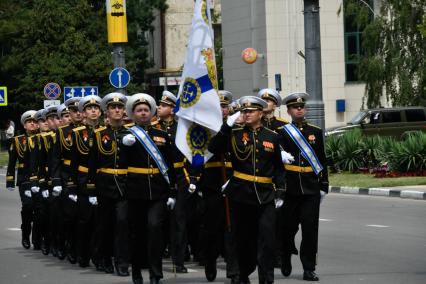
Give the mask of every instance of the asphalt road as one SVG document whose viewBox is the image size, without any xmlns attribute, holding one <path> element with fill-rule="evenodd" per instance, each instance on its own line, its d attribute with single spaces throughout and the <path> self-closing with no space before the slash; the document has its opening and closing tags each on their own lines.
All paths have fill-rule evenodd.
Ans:
<svg viewBox="0 0 426 284">
<path fill-rule="evenodd" d="M 412 200 L 395 198 L 338 194 L 329 194 L 323 203 L 321 212 L 318 265 L 317 269 L 321 283 L 339 284 L 362 283 L 373 284 L 377 283 L 402 284 L 426 283 L 426 202 L 421 200 Z M 92 268 L 82 269 L 65 261 L 61 261 L 51 256 L 44 256 L 39 252 L 23 249 L 20 244 L 20 204 L 17 191 L 11 192 L 5 190 L 4 170 L 0 170 L 0 284 L 13 283 L 19 284 L 30 283 L 56 284 L 75 283 L 83 284 L 96 283 L 131 283 L 131 277 L 122 278 L 94 271 Z M 165 261 L 165 283 L 206 283 L 203 269 L 189 262 L 190 274 L 174 276 L 169 261 Z M 293 273 L 289 278 L 285 278 L 276 270 L 276 283 L 302 283 L 302 268 L 298 258 L 293 256 Z M 218 277 L 215 283 L 227 283 L 223 262 L 219 263 Z M 251 275 L 252 284 L 257 282 L 257 275 Z M 149 280 L 147 275 L 144 271 L 144 279 Z"/>
</svg>

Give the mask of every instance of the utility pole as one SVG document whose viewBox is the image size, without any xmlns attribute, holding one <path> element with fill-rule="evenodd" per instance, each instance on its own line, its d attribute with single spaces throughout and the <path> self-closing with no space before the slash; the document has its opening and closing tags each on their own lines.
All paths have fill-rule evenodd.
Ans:
<svg viewBox="0 0 426 284">
<path fill-rule="evenodd" d="M 127 27 L 126 4 L 126 0 L 106 0 L 107 21 L 108 29 L 108 42 L 113 45 L 113 49 L 112 56 L 114 68 L 121 67 L 125 68 L 125 45 L 128 41 Z M 124 94 L 126 94 L 125 88 L 117 88 L 117 92 Z"/>
<path fill-rule="evenodd" d="M 324 113 L 324 106 L 322 92 L 322 80 L 321 57 L 321 46 L 320 27 L 319 0 L 304 0 L 304 11 L 305 45 L 305 65 L 306 87 L 306 91 L 310 96 L 310 97 L 306 104 L 308 109 L 307 118 L 314 124 L 324 129 L 325 128 Z"/>
</svg>

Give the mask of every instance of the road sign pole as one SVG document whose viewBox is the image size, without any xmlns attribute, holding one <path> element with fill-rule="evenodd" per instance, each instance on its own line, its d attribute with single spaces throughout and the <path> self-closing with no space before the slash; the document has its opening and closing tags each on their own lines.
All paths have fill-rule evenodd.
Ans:
<svg viewBox="0 0 426 284">
<path fill-rule="evenodd" d="M 114 68 L 121 67 L 125 68 L 125 55 L 124 44 L 120 43 L 114 43 L 113 46 L 113 60 Z M 124 88 L 118 88 L 117 91 L 123 94 L 126 94 L 126 89 Z"/>
</svg>

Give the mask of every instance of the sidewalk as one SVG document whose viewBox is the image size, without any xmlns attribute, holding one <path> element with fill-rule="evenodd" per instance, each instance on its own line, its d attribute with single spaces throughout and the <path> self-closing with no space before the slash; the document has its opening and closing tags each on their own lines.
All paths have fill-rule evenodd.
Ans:
<svg viewBox="0 0 426 284">
<path fill-rule="evenodd" d="M 421 200 L 426 200 L 426 185 L 419 185 L 417 186 L 403 186 L 384 188 L 369 188 L 347 187 L 343 187 L 329 186 L 329 192 L 333 193 L 354 194 L 380 196 L 396 197 Z"/>
</svg>

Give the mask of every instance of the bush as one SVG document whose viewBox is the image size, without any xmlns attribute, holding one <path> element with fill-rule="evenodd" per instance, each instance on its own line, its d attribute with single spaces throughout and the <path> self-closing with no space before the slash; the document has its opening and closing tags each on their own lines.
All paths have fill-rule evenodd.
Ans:
<svg viewBox="0 0 426 284">
<path fill-rule="evenodd" d="M 381 170 L 385 172 L 381 173 L 385 176 L 388 169 L 393 172 L 408 173 L 420 173 L 426 171 L 426 133 L 422 132 L 414 132 L 407 135 L 403 141 L 397 141 L 388 137 L 370 136 L 372 137 L 362 137 L 360 130 L 352 130 L 339 137 L 335 136 L 327 137 L 326 144 L 326 154 L 329 167 L 331 171 L 338 171 L 340 170 L 354 172 L 364 169 L 377 172 Z"/>
</svg>

